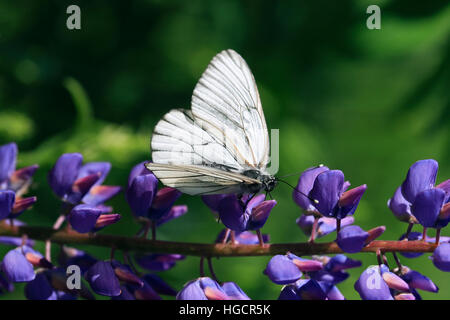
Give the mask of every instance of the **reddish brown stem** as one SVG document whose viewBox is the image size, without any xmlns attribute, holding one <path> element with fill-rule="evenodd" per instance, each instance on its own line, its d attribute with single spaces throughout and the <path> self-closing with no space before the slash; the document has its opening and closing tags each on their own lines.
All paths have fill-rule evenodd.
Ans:
<svg viewBox="0 0 450 320">
<path fill-rule="evenodd" d="M 142 238 L 103 234 L 80 234 L 74 231 L 60 230 L 56 230 L 46 227 L 17 226 L 11 227 L 4 223 L 0 224 L 0 235 L 20 237 L 25 234 L 31 239 L 44 241 L 48 239 L 55 243 L 71 245 L 88 245 L 113 248 L 120 250 L 139 252 L 168 253 L 179 254 L 194 256 L 214 257 L 253 256 L 270 256 L 278 254 L 284 254 L 288 251 L 298 255 L 332 254 L 343 253 L 335 242 L 323 243 L 283 243 L 259 245 L 190 243 L 169 241 L 149 240 Z M 433 252 L 437 245 L 423 241 L 393 241 L 375 240 L 363 248 L 361 252 L 377 252 L 377 250 L 382 250 L 382 252 Z"/>
</svg>

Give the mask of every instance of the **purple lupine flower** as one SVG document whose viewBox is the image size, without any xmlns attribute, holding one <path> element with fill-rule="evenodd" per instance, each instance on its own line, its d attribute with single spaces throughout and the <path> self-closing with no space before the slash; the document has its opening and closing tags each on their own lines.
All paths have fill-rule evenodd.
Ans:
<svg viewBox="0 0 450 320">
<path fill-rule="evenodd" d="M 361 273 L 359 278 L 356 282 L 354 286 L 355 289 L 363 300 L 393 300 L 389 287 L 384 280 L 381 274 L 380 267 L 378 266 L 371 266 Z"/>
<path fill-rule="evenodd" d="M 405 266 L 402 266 L 401 275 L 402 279 L 406 281 L 408 284 L 410 289 L 418 289 L 430 292 L 434 292 L 434 293 L 438 292 L 439 288 L 435 285 L 431 279 L 423 275 L 417 271 L 411 269 Z"/>
<path fill-rule="evenodd" d="M 215 281 L 208 277 L 200 277 L 185 284 L 183 288 L 179 292 L 176 297 L 177 300 L 228 300 L 230 299 L 226 293 L 219 284 Z"/>
<path fill-rule="evenodd" d="M 321 217 L 318 221 L 316 232 L 316 238 L 320 238 L 332 232 L 336 231 L 337 225 L 336 219 L 332 218 L 325 217 Z M 312 228 L 314 223 L 315 217 L 312 215 L 302 214 L 296 221 L 297 224 L 307 236 L 311 236 Z M 354 216 L 348 216 L 341 220 L 341 227 L 345 227 L 354 223 Z"/>
<path fill-rule="evenodd" d="M 1 268 L 4 273 L 10 281 L 15 282 L 27 282 L 33 280 L 35 277 L 34 266 L 39 267 L 48 268 L 52 267 L 51 263 L 46 260 L 41 254 L 30 247 L 24 245 L 9 251 L 4 257 L 2 263 Z"/>
<path fill-rule="evenodd" d="M 147 281 L 143 280 L 143 286 L 139 287 L 135 285 L 130 285 L 130 283 L 127 287 L 130 292 L 132 292 L 136 300 L 162 300 L 162 299 L 149 283 Z"/>
<path fill-rule="evenodd" d="M 172 207 L 167 214 L 163 215 L 160 219 L 157 220 L 157 226 L 159 226 L 166 223 L 167 222 L 182 216 L 187 213 L 188 209 L 189 208 L 185 205 L 178 205 Z"/>
<path fill-rule="evenodd" d="M 308 214 L 321 215 L 327 217 L 331 217 L 339 219 L 343 219 L 348 215 L 353 215 L 357 207 L 362 196 L 367 188 L 365 184 L 347 191 L 350 184 L 344 180 L 344 174 L 339 170 L 329 170 L 325 165 L 308 169 L 301 174 L 297 187 L 293 192 L 294 201 Z"/>
<path fill-rule="evenodd" d="M 216 215 L 218 218 L 219 212 L 219 205 L 220 201 L 230 195 L 226 194 L 215 194 L 213 195 L 207 195 L 201 196 L 202 201 L 210 208 L 214 215 Z"/>
<path fill-rule="evenodd" d="M 118 214 L 105 214 L 109 210 L 99 206 L 97 207 L 85 204 L 81 204 L 74 207 L 71 211 L 68 216 L 68 220 L 70 224 L 73 229 L 80 233 L 85 233 L 97 231 L 103 228 L 120 220 L 121 216 Z"/>
<path fill-rule="evenodd" d="M 153 200 L 148 216 L 152 220 L 157 220 L 162 218 L 169 213 L 175 202 L 181 195 L 182 193 L 176 189 L 168 187 L 164 187 L 157 192 Z"/>
<path fill-rule="evenodd" d="M 120 287 L 121 293 L 120 295 L 111 297 L 112 300 L 136 300 L 135 296 L 124 286 L 122 286 Z"/>
<path fill-rule="evenodd" d="M 57 300 L 58 298 L 56 293 L 52 287 L 44 273 L 40 273 L 36 275 L 35 279 L 27 283 L 25 287 L 25 295 L 27 299 L 32 300 Z"/>
<path fill-rule="evenodd" d="M 359 226 L 353 225 L 347 226 L 341 229 L 338 234 L 336 241 L 338 245 L 344 252 L 351 253 L 355 253 L 360 252 L 366 243 L 366 241 L 369 237 L 369 233 L 363 230 Z"/>
<path fill-rule="evenodd" d="M 223 290 L 226 294 L 230 300 L 251 300 L 243 290 L 234 282 L 223 282 L 221 286 Z"/>
<path fill-rule="evenodd" d="M 6 187 L 8 185 L 8 181 L 15 169 L 16 165 L 16 159 L 18 151 L 17 145 L 14 143 L 10 143 L 0 146 L 0 190 L 2 187 Z"/>
<path fill-rule="evenodd" d="M 235 244 L 244 244 L 248 245 L 253 244 L 259 244 L 259 240 L 257 235 L 254 233 L 250 231 L 244 231 L 242 232 L 235 232 Z M 230 235 L 227 231 L 227 229 L 223 229 L 219 234 L 216 239 L 216 243 L 227 243 L 231 240 L 231 236 Z M 264 243 L 268 243 L 270 239 L 269 235 L 266 234 L 262 234 L 262 236 Z M 224 237 L 227 236 L 226 240 Z"/>
<path fill-rule="evenodd" d="M 291 253 L 284 255 L 277 255 L 271 258 L 265 270 L 264 269 L 264 274 L 268 276 L 271 281 L 277 284 L 289 284 L 294 282 L 298 280 L 303 276 L 303 272 L 312 272 L 321 270 L 323 266 L 322 262 L 315 260 L 310 260 L 301 258 Z"/>
<path fill-rule="evenodd" d="M 128 284 L 133 285 L 141 289 L 144 285 L 144 281 L 139 278 L 132 270 L 129 266 L 122 264 L 116 260 L 112 260 L 114 261 L 111 261 L 111 265 L 118 280 L 119 280 Z"/>
<path fill-rule="evenodd" d="M 400 277 L 394 273 L 390 271 L 388 267 L 386 265 L 382 264 L 379 268 L 383 279 L 390 289 L 394 289 L 393 290 L 405 292 L 409 290 L 409 285 Z"/>
<path fill-rule="evenodd" d="M 27 190 L 31 182 L 32 177 L 38 166 L 34 165 L 16 170 L 16 160 L 18 151 L 16 143 L 10 143 L 5 145 L 0 146 L 0 220 L 8 218 L 13 219 L 17 218 L 20 214 L 32 206 L 36 201 L 36 197 L 30 197 L 24 198 L 22 196 Z"/>
<path fill-rule="evenodd" d="M 19 216 L 26 210 L 33 206 L 37 199 L 36 197 L 32 197 L 22 198 L 16 197 L 16 193 L 11 190 L 0 190 L 0 220 L 8 218 L 11 219 L 15 219 Z"/>
<path fill-rule="evenodd" d="M 338 254 L 328 259 L 324 267 L 325 270 L 331 272 L 336 272 L 349 269 L 352 268 L 360 267 L 363 263 L 361 261 L 352 259 L 343 254 Z"/>
<path fill-rule="evenodd" d="M 409 169 L 406 178 L 402 184 L 396 191 L 393 196 L 388 202 L 388 206 L 394 214 L 399 220 L 411 223 L 419 223 L 425 227 L 441 228 L 446 226 L 450 220 L 450 210 L 448 211 L 443 207 L 450 201 L 450 179 L 443 182 L 435 187 L 435 185 L 438 168 L 438 162 L 432 159 L 426 160 L 420 160 L 414 163 Z"/>
<path fill-rule="evenodd" d="M 177 292 L 175 289 L 174 289 L 169 285 L 161 278 L 158 275 L 154 274 L 145 274 L 142 279 L 148 283 L 157 293 L 163 295 L 176 296 Z"/>
<path fill-rule="evenodd" d="M 240 232 L 248 230 L 256 230 L 261 229 L 267 220 L 271 211 L 276 204 L 276 200 L 264 200 L 266 195 L 258 195 L 249 200 L 244 209 L 242 202 L 238 199 L 236 195 L 232 194 L 221 200 L 218 207 L 219 215 L 220 219 L 226 227 L 232 230 Z"/>
<path fill-rule="evenodd" d="M 313 272 L 308 272 L 308 276 L 312 279 L 316 280 L 317 281 L 321 281 L 336 285 L 346 280 L 350 276 L 348 272 L 342 271 L 336 271 L 321 270 Z"/>
<path fill-rule="evenodd" d="M 2 270 L 6 276 L 9 281 L 14 282 L 27 282 L 32 280 L 36 277 L 33 266 L 26 258 L 23 252 L 22 253 L 22 248 L 19 247 L 8 252 L 4 257 L 2 263 Z"/>
<path fill-rule="evenodd" d="M 159 225 L 185 214 L 187 211 L 187 206 L 174 206 L 175 201 L 181 196 L 181 192 L 173 188 L 165 187 L 157 191 L 158 181 L 154 174 L 145 167 L 146 162 L 142 162 L 133 167 L 128 178 L 128 186 L 126 192 L 127 201 L 133 213 L 137 217 L 141 217 L 153 220 Z"/>
<path fill-rule="evenodd" d="M 450 272 L 450 243 L 441 243 L 435 250 L 431 258 L 434 264 L 439 270 L 447 272 Z"/>
<path fill-rule="evenodd" d="M 138 265 L 147 270 L 156 272 L 161 271 L 165 271 L 170 269 L 175 266 L 176 262 L 185 258 L 183 255 L 175 254 L 136 254 L 135 258 Z"/>
<path fill-rule="evenodd" d="M 87 204 L 94 206 L 100 205 L 114 196 L 121 190 L 119 186 L 105 186 L 101 185 L 109 172 L 111 167 L 110 163 L 106 162 L 93 162 L 82 165 L 83 157 L 80 153 L 67 153 L 60 156 L 49 173 L 48 178 L 50 186 L 55 194 L 65 202 L 75 205 L 81 202 Z"/>
<path fill-rule="evenodd" d="M 105 261 L 99 261 L 91 266 L 88 270 L 85 275 L 86 280 L 88 281 L 93 291 L 98 294 L 106 296 L 117 296 L 121 293 L 120 289 L 120 285 L 119 281 L 116 276 L 113 268 L 111 262 Z"/>
<path fill-rule="evenodd" d="M 327 292 L 331 291 L 331 297 L 337 298 L 337 291 L 331 290 L 334 286 L 329 286 L 325 283 L 321 283 L 313 279 L 301 279 L 292 284 L 284 287 L 281 292 L 278 300 L 324 300 L 329 299 Z"/>
</svg>

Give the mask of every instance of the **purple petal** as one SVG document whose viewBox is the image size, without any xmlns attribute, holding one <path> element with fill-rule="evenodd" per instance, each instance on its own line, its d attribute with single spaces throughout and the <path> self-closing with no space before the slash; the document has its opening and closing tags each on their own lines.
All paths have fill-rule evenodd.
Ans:
<svg viewBox="0 0 450 320">
<path fill-rule="evenodd" d="M 337 287 L 333 285 L 328 291 L 327 294 L 327 298 L 330 300 L 345 300 L 345 298 L 344 296 Z"/>
<path fill-rule="evenodd" d="M 354 287 L 355 289 L 363 300 L 393 300 L 390 290 L 388 286 L 383 279 L 380 273 L 378 266 L 371 266 L 364 271 L 356 282 Z"/>
<path fill-rule="evenodd" d="M 413 203 L 417 195 L 421 192 L 425 190 L 433 188 L 435 184 L 438 167 L 438 162 L 432 159 L 428 159 L 426 160 L 420 160 L 416 162 L 409 168 L 407 176 L 401 187 L 404 198 L 411 203 Z"/>
<path fill-rule="evenodd" d="M 57 300 L 57 296 L 56 293 L 51 286 L 46 276 L 42 273 L 36 275 L 35 279 L 27 283 L 25 287 L 25 295 L 27 299 L 32 300 Z"/>
<path fill-rule="evenodd" d="M 339 200 L 339 209 L 335 217 L 340 219 L 344 218 L 348 215 L 352 215 L 355 211 L 358 205 L 360 200 L 367 188 L 365 184 L 352 189 L 347 191 L 342 194 Z"/>
<path fill-rule="evenodd" d="M 320 285 L 316 280 L 312 279 L 311 279 L 297 289 L 297 293 L 301 298 L 301 300 L 324 300 L 328 297 L 324 291 Z"/>
<path fill-rule="evenodd" d="M 13 206 L 11 214 L 9 217 L 12 218 L 16 218 L 22 213 L 26 210 L 30 208 L 36 203 L 37 199 L 38 198 L 34 196 L 32 197 L 31 197 L 16 199 Z"/>
<path fill-rule="evenodd" d="M 314 205 L 322 215 L 329 217 L 334 217 L 336 209 L 341 193 L 344 181 L 344 176 L 341 170 L 331 170 L 322 173 L 318 175 L 314 183 L 314 185 L 310 193 L 310 196 L 319 202 Z"/>
<path fill-rule="evenodd" d="M 57 195 L 61 198 L 65 198 L 72 190 L 72 186 L 77 178 L 83 159 L 82 155 L 78 153 L 68 153 L 62 155 L 57 161 L 56 163 L 49 173 L 48 178 L 50 186 L 56 195 Z"/>
<path fill-rule="evenodd" d="M 449 202 L 450 198 L 450 179 L 444 181 L 435 187 L 438 188 L 439 188 L 445 191 L 446 193 L 446 198 L 445 202 Z"/>
<path fill-rule="evenodd" d="M 102 204 L 116 195 L 121 191 L 121 187 L 117 186 L 94 185 L 89 191 L 83 198 L 82 201 L 87 204 L 89 204 L 95 206 Z"/>
<path fill-rule="evenodd" d="M 203 201 L 214 213 L 218 213 L 218 209 L 220 201 L 229 195 L 227 194 L 216 194 L 214 195 L 206 195 L 201 197 Z"/>
<path fill-rule="evenodd" d="M 441 243 L 435 250 L 432 257 L 432 260 L 434 264 L 439 270 L 447 272 L 450 272 L 450 243 Z"/>
<path fill-rule="evenodd" d="M 447 226 L 450 221 L 450 202 L 443 205 L 439 213 L 438 218 L 436 223 L 436 227 L 439 228 L 443 228 Z"/>
<path fill-rule="evenodd" d="M 172 296 L 176 296 L 177 292 L 177 291 L 170 286 L 161 278 L 158 275 L 154 274 L 147 274 L 142 278 L 159 294 Z"/>
<path fill-rule="evenodd" d="M 336 231 L 337 226 L 336 219 L 333 218 L 323 217 L 319 219 L 317 231 L 316 236 L 317 234 L 316 238 L 320 238 L 332 232 Z M 354 220 L 354 216 L 348 216 L 342 219 L 341 220 L 341 227 L 345 227 L 345 226 L 353 224 Z"/>
<path fill-rule="evenodd" d="M 148 161 L 144 161 L 134 166 L 131 171 L 128 180 L 128 187 L 130 187 L 133 182 L 133 181 L 137 176 L 146 175 L 152 174 L 151 171 L 146 168 L 145 165 Z"/>
<path fill-rule="evenodd" d="M 323 269 L 323 264 L 321 261 L 317 260 L 313 260 L 301 258 L 291 253 L 288 253 L 287 256 L 297 267 L 300 271 L 305 272 L 311 272 L 318 271 L 322 269 Z"/>
<path fill-rule="evenodd" d="M 184 286 L 179 292 L 176 297 L 177 300 L 208 300 L 204 293 L 203 289 L 202 289 L 198 280 L 193 280 L 184 285 L 186 286 Z"/>
<path fill-rule="evenodd" d="M 86 279 L 89 283 L 93 291 L 98 294 L 106 296 L 117 296 L 121 294 L 120 288 L 120 284 L 115 274 L 110 262 L 103 261 L 99 261 L 90 267 L 85 276 Z"/>
<path fill-rule="evenodd" d="M 222 284 L 222 288 L 227 295 L 228 295 L 231 300 L 251 300 L 236 283 L 232 282 L 225 282 L 223 283 Z"/>
<path fill-rule="evenodd" d="M 79 173 L 77 178 L 81 178 L 94 174 L 100 174 L 100 176 L 95 185 L 100 185 L 103 183 L 111 168 L 111 164 L 108 162 L 89 162 L 91 163 L 87 163 L 80 168 Z"/>
<path fill-rule="evenodd" d="M 0 146 L 0 185 L 7 180 L 8 180 L 14 171 L 16 166 L 16 159 L 18 151 L 17 145 L 14 143 L 9 143 L 4 145 Z"/>
<path fill-rule="evenodd" d="M 390 288 L 394 290 L 400 291 L 404 291 L 405 292 L 409 290 L 409 285 L 400 277 L 392 272 L 390 272 L 388 267 L 384 264 L 380 266 L 382 277 L 385 282 L 388 286 Z"/>
<path fill-rule="evenodd" d="M 19 247 L 10 251 L 4 256 L 2 264 L 2 269 L 5 274 L 10 281 L 15 282 L 27 282 L 33 280 L 35 277 L 35 273 L 32 264 L 27 260 L 22 252 L 22 248 Z"/>
<path fill-rule="evenodd" d="M 100 230 L 105 227 L 118 222 L 121 218 L 121 215 L 119 214 L 101 214 L 97 220 L 95 224 L 95 227 L 93 231 L 96 232 Z"/>
<path fill-rule="evenodd" d="M 176 189 L 168 187 L 166 187 L 159 190 L 153 200 L 151 208 L 148 217 L 153 220 L 157 220 L 161 218 L 165 215 L 169 213 L 171 208 L 174 204 L 176 200 L 180 197 L 182 193 Z"/>
<path fill-rule="evenodd" d="M 15 200 L 15 192 L 14 192 L 10 190 L 0 190 L 0 220 L 4 219 L 8 217 L 12 211 Z"/>
<path fill-rule="evenodd" d="M 365 242 L 369 235 L 366 231 L 362 230 L 359 226 L 354 225 L 348 226 L 341 229 L 337 236 L 337 243 L 340 248 L 345 252 L 350 253 L 356 253 L 361 251 L 364 246 Z"/>
<path fill-rule="evenodd" d="M 154 289 L 145 281 L 144 282 L 144 286 L 141 288 L 137 288 L 134 292 L 134 294 L 137 300 L 162 300 L 162 299 Z"/>
<path fill-rule="evenodd" d="M 218 300 L 225 299 L 229 298 L 217 282 L 207 277 L 202 277 L 195 280 L 188 282 L 178 294 L 177 293 L 176 300 Z"/>
<path fill-rule="evenodd" d="M 301 175 L 298 182 L 296 188 L 299 192 L 294 190 L 292 194 L 294 201 L 303 209 L 307 211 L 311 212 L 315 211 L 315 204 L 312 204 L 310 200 L 302 194 L 309 195 L 312 189 L 317 176 L 322 173 L 330 169 L 324 166 L 318 166 L 320 167 L 315 167 L 305 170 Z"/>
<path fill-rule="evenodd" d="M 412 213 L 417 219 L 422 226 L 427 227 L 434 227 L 436 222 L 445 198 L 445 192 L 441 189 L 437 189 L 435 188 L 422 191 L 416 197 L 413 203 L 412 208 Z"/>
<path fill-rule="evenodd" d="M 392 198 L 388 200 L 388 206 L 398 220 L 406 222 L 410 222 L 411 216 L 411 208 L 410 210 L 411 203 L 410 203 L 404 198 L 402 193 L 401 191 L 401 187 L 398 187 L 395 192 Z"/>
<path fill-rule="evenodd" d="M 101 209 L 88 205 L 83 204 L 74 207 L 71 211 L 68 217 L 68 220 L 73 229 L 81 233 L 87 233 L 92 231 L 95 227 L 97 220 L 100 216 L 103 213 Z"/>
<path fill-rule="evenodd" d="M 273 282 L 277 284 L 287 284 L 292 283 L 296 281 L 302 277 L 302 273 L 299 269 L 287 256 L 283 255 L 277 255 L 272 257 L 267 266 L 264 272 L 269 278 Z"/>
<path fill-rule="evenodd" d="M 136 300 L 134 295 L 131 293 L 130 292 L 126 287 L 122 286 L 121 287 L 121 294 L 117 296 L 111 297 L 112 300 Z"/>
<path fill-rule="evenodd" d="M 65 198 L 66 201 L 72 204 L 78 204 L 82 199 L 90 190 L 96 183 L 100 177 L 101 173 L 96 173 L 80 178 L 76 179 L 73 184 L 72 187 L 71 193 L 68 194 Z"/>
<path fill-rule="evenodd" d="M 141 217 L 146 217 L 149 213 L 151 205 L 156 193 L 158 182 L 156 178 L 153 174 L 148 174 L 146 175 L 136 176 L 133 180 L 130 187 L 126 190 L 126 197 L 129 205 L 132 211 L 136 216 Z"/>
<path fill-rule="evenodd" d="M 266 222 L 269 216 L 271 211 L 273 208 L 277 203 L 275 200 L 266 200 L 268 201 L 264 201 L 255 207 L 253 209 L 251 214 L 249 223 L 247 227 L 250 230 L 256 230 L 262 228 Z"/>
<path fill-rule="evenodd" d="M 247 224 L 250 217 L 247 213 L 243 208 L 241 203 L 235 195 L 229 195 L 220 202 L 219 207 L 219 215 L 220 219 L 224 225 L 228 228 L 232 230 L 241 232 L 246 230 Z"/>
<path fill-rule="evenodd" d="M 418 289 L 431 292 L 438 292 L 438 287 L 434 284 L 432 280 L 418 272 L 413 270 L 409 270 L 405 275 L 404 273 L 403 278 L 409 285 L 412 288 Z"/>
<path fill-rule="evenodd" d="M 164 271 L 170 269 L 175 265 L 177 261 L 184 259 L 184 256 L 176 254 L 148 254 L 146 255 L 136 255 L 135 258 L 137 263 L 143 268 L 152 271 Z"/>
<path fill-rule="evenodd" d="M 329 260 L 325 267 L 328 271 L 332 272 L 336 272 L 352 268 L 358 267 L 362 265 L 362 261 L 352 259 L 348 257 L 343 254 L 337 254 Z"/>
<path fill-rule="evenodd" d="M 31 181 L 32 177 L 39 166 L 37 165 L 34 165 L 26 167 L 14 171 L 10 178 L 10 188 L 15 191 L 18 192 L 24 193 Z"/>
<path fill-rule="evenodd" d="M 176 206 L 173 206 L 168 213 L 161 217 L 161 218 L 157 220 L 157 226 L 159 226 L 167 222 L 182 216 L 187 213 L 188 209 L 189 208 L 185 205 L 180 205 Z"/>
</svg>

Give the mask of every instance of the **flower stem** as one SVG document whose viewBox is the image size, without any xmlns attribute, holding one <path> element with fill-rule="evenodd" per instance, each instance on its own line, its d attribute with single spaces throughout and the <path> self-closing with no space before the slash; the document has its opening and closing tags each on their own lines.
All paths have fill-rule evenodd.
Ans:
<svg viewBox="0 0 450 320">
<path fill-rule="evenodd" d="M 260 245 L 228 244 L 217 244 L 195 243 L 153 240 L 148 240 L 142 238 L 103 234 L 80 234 L 71 230 L 56 230 L 46 227 L 18 226 L 11 227 L 5 223 L 0 223 L 0 235 L 20 237 L 25 234 L 31 239 L 44 241 L 49 240 L 55 243 L 71 245 L 89 245 L 101 247 L 114 247 L 118 250 L 123 250 L 133 252 L 144 252 L 180 254 L 193 256 L 216 257 L 257 256 L 270 256 L 278 254 L 285 254 L 288 250 L 297 255 L 334 254 L 339 253 L 343 253 L 335 242 L 321 243 L 281 243 Z M 433 252 L 438 245 L 422 241 L 396 241 L 374 240 L 362 249 L 362 252 L 376 252 L 381 249 L 384 252 Z"/>
<path fill-rule="evenodd" d="M 440 241 L 441 228 L 439 228 L 436 230 L 436 234 L 435 239 L 436 237 L 435 241 L 435 245 L 436 244 L 438 245 Z"/>
</svg>

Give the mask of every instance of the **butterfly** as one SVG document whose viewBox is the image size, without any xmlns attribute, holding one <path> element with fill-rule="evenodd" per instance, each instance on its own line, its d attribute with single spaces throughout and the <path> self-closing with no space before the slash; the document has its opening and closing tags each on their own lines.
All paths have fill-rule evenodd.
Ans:
<svg viewBox="0 0 450 320">
<path fill-rule="evenodd" d="M 229 49 L 221 52 L 213 58 L 199 80 L 193 92 L 191 103 L 191 110 L 181 109 L 174 109 L 169 112 L 157 123 L 151 139 L 152 161 L 145 165 L 164 185 L 175 188 L 184 193 L 192 195 L 204 195 L 233 193 L 240 194 L 255 194 L 262 191 L 270 192 L 276 187 L 277 179 L 266 171 L 269 160 L 269 138 L 265 119 L 257 87 L 253 75 L 244 59 L 234 50 Z"/>
</svg>

